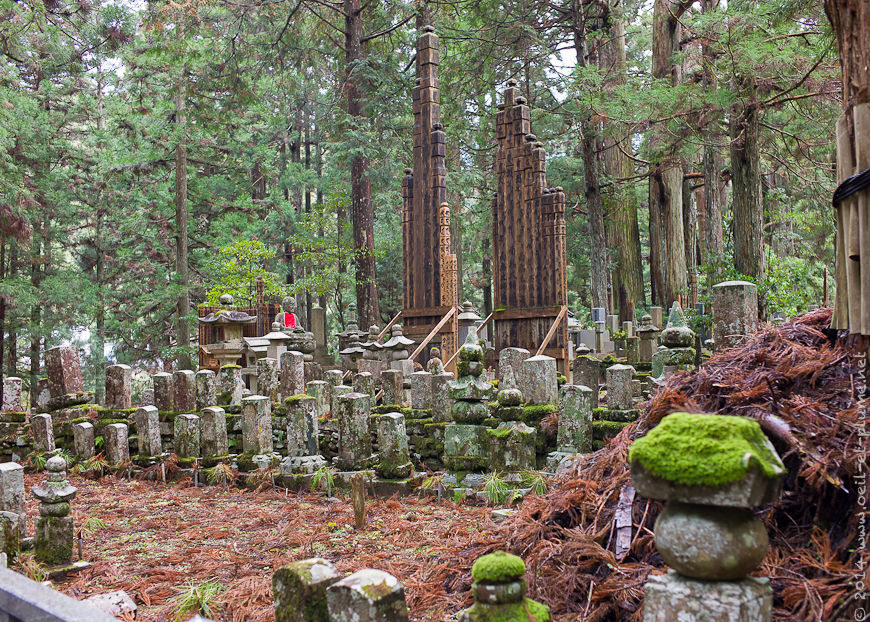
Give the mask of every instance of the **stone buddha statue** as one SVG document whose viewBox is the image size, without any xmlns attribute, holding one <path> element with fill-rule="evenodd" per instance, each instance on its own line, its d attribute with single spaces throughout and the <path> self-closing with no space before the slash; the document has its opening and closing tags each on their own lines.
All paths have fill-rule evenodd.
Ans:
<svg viewBox="0 0 870 622">
<path fill-rule="evenodd" d="M 302 330 L 302 327 L 298 317 L 295 312 L 298 307 L 294 296 L 287 296 L 282 299 L 281 309 L 283 310 L 277 314 L 274 321 L 279 324 L 281 329 Z"/>
</svg>

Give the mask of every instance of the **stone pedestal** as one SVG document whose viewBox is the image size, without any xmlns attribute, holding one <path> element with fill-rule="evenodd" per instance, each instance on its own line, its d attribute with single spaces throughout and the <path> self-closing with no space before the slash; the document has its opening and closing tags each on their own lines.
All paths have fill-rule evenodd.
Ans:
<svg viewBox="0 0 870 622">
<path fill-rule="evenodd" d="M 377 433 L 379 453 L 379 461 L 375 468 L 379 476 L 386 479 L 405 479 L 411 475 L 413 468 L 411 464 L 404 416 L 399 413 L 385 413 L 376 418 Z"/>
<path fill-rule="evenodd" d="M 528 402 L 532 404 L 555 404 L 558 400 L 557 363 L 555 358 L 543 355 L 530 357 L 523 362 L 523 383 L 519 387 Z"/>
<path fill-rule="evenodd" d="M 197 411 L 200 411 L 205 408 L 218 405 L 217 392 L 217 378 L 215 374 L 212 370 L 199 370 L 195 376 L 195 387 Z"/>
<path fill-rule="evenodd" d="M 350 392 L 337 398 L 335 415 L 338 421 L 339 433 L 338 454 L 335 459 L 337 466 L 343 470 L 359 470 L 369 467 L 372 462 L 372 449 L 370 425 L 370 400 L 368 395 Z"/>
<path fill-rule="evenodd" d="M 327 600 L 330 622 L 408 622 L 409 618 L 402 584 L 390 574 L 379 570 L 363 569 L 327 587 Z"/>
<path fill-rule="evenodd" d="M 479 425 L 457 424 L 447 424 L 444 430 L 444 463 L 447 470 L 460 472 L 467 471 L 477 471 L 485 469 L 488 465 L 489 453 L 489 442 L 487 436 L 488 428 Z"/>
<path fill-rule="evenodd" d="M 138 452 L 140 457 L 149 457 L 160 456 L 162 453 L 162 444 L 160 432 L 160 426 L 158 409 L 153 406 L 145 406 L 137 409 L 134 415 L 134 420 L 136 427 L 138 446 Z"/>
<path fill-rule="evenodd" d="M 8 377 L 3 380 L 3 391 L 2 412 L 23 412 L 24 408 L 22 400 L 22 379 L 17 377 Z"/>
<path fill-rule="evenodd" d="M 129 365 L 119 364 L 106 366 L 105 389 L 105 404 L 107 408 L 128 409 L 132 407 L 132 370 Z"/>
<path fill-rule="evenodd" d="M 176 416 L 174 423 L 174 433 L 173 444 L 176 455 L 182 459 L 194 459 L 200 457 L 200 418 L 192 414 L 183 414 Z"/>
<path fill-rule="evenodd" d="M 78 351 L 74 346 L 56 346 L 45 351 L 45 365 L 50 393 L 52 398 L 57 398 L 65 395 L 79 393 L 84 391 L 83 382 Z"/>
<path fill-rule="evenodd" d="M 734 582 L 715 582 L 690 579 L 671 570 L 665 575 L 650 575 L 645 585 L 643 617 L 644 622 L 673 622 L 677 620 L 686 620 L 710 622 L 769 622 L 772 618 L 772 590 L 767 579 L 749 578 Z"/>
<path fill-rule="evenodd" d="M 177 412 L 188 413 L 196 412 L 197 407 L 196 402 L 195 375 L 193 371 L 189 370 L 178 370 L 173 373 L 172 379 L 173 381 L 173 396 L 174 408 Z"/>
<path fill-rule="evenodd" d="M 284 398 L 305 393 L 305 380 L 304 355 L 300 352 L 292 351 L 282 353 L 280 360 L 280 396 Z"/>
<path fill-rule="evenodd" d="M 320 558 L 311 558 L 286 565 L 275 570 L 272 577 L 275 612 L 275 622 L 329 622 L 326 592 L 327 588 L 339 580 L 341 576 L 330 561 Z"/>
<path fill-rule="evenodd" d="M 165 412 L 174 410 L 174 402 L 173 375 L 165 372 L 161 372 L 152 375 L 152 379 L 154 395 L 154 404 L 159 411 Z"/>
<path fill-rule="evenodd" d="M 201 449 L 203 457 L 209 458 L 216 457 L 224 457 L 229 453 L 228 448 L 226 416 L 225 410 L 220 407 L 208 407 L 202 410 L 201 433 Z"/>
<path fill-rule="evenodd" d="M 81 460 L 86 460 L 95 456 L 95 435 L 94 426 L 88 422 L 73 423 L 74 447 L 74 455 Z"/>
<path fill-rule="evenodd" d="M 271 411 L 270 400 L 265 396 L 257 395 L 243 398 L 242 405 L 243 450 L 245 454 L 256 455 L 269 454 L 273 452 L 273 445 Z"/>
<path fill-rule="evenodd" d="M 758 322 L 758 310 L 757 289 L 756 285 L 745 281 L 728 281 L 713 285 L 713 338 L 715 347 L 717 351 L 739 346 L 746 342 L 756 329 Z"/>
<path fill-rule="evenodd" d="M 220 368 L 219 379 L 219 399 L 220 405 L 234 405 L 241 404 L 244 388 L 245 388 L 242 376 L 242 368 L 237 365 L 225 365 Z"/>
<path fill-rule="evenodd" d="M 497 428 L 486 430 L 489 437 L 489 467 L 492 472 L 517 472 L 535 469 L 535 445 L 536 433 L 534 429 L 518 421 L 502 422 Z"/>
<path fill-rule="evenodd" d="M 31 431 L 34 442 L 34 449 L 40 453 L 49 453 L 55 450 L 55 443 L 52 419 L 50 415 L 44 414 L 40 414 L 31 416 Z"/>
</svg>

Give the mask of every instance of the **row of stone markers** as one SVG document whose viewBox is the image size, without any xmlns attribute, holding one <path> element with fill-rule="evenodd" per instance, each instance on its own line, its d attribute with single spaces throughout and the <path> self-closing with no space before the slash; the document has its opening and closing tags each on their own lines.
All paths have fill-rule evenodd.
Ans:
<svg viewBox="0 0 870 622">
<path fill-rule="evenodd" d="M 407 622 L 409 618 L 403 586 L 396 577 L 384 571 L 373 569 L 363 569 L 343 578 L 331 562 L 322 558 L 311 558 L 286 565 L 274 571 L 272 580 L 276 622 Z M 497 552 L 480 557 L 474 564 L 472 570 L 472 592 L 474 603 L 471 607 L 457 613 L 458 622 L 504 621 L 509 622 L 547 622 L 551 619 L 548 607 L 526 597 L 525 564 L 521 558 L 505 552 Z"/>
</svg>

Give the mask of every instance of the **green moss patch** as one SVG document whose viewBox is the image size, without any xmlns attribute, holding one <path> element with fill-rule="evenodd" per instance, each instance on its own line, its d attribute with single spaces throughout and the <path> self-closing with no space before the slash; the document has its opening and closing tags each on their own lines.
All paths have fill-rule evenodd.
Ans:
<svg viewBox="0 0 870 622">
<path fill-rule="evenodd" d="M 659 425 L 644 437 L 635 441 L 629 451 L 629 460 L 633 463 L 637 462 L 654 476 L 668 481 L 685 485 L 699 485 L 719 487 L 744 478 L 754 461 L 767 477 L 776 477 L 786 470 L 779 458 L 769 449 L 765 435 L 756 421 L 744 417 L 680 413 L 674 413 L 664 418 Z"/>
<path fill-rule="evenodd" d="M 504 583 L 523 578 L 525 571 L 525 565 L 521 557 L 502 551 L 498 551 L 491 554 L 485 555 L 477 559 L 472 568 L 472 575 L 474 580 L 479 583 Z"/>
</svg>

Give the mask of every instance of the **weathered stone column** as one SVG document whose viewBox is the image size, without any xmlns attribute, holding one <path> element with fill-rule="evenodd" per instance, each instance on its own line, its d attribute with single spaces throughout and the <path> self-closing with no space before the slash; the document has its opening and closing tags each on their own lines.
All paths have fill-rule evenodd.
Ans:
<svg viewBox="0 0 870 622">
<path fill-rule="evenodd" d="M 573 384 L 580 386 L 585 386 L 593 390 L 595 398 L 595 406 L 597 406 L 598 395 L 600 382 L 600 364 L 598 359 L 592 356 L 589 349 L 581 345 L 577 350 L 572 366 L 573 378 Z"/>
<path fill-rule="evenodd" d="M 632 381 L 635 371 L 633 367 L 625 365 L 617 364 L 607 368 L 606 373 L 607 395 L 607 404 L 610 409 L 619 410 L 630 410 L 634 408 Z"/>
<path fill-rule="evenodd" d="M 500 423 L 496 429 L 486 429 L 489 436 L 489 466 L 492 471 L 503 472 L 517 472 L 536 469 L 535 448 L 536 430 L 519 421 L 507 421 Z"/>
<path fill-rule="evenodd" d="M 745 343 L 755 331 L 758 323 L 758 311 L 757 288 L 755 284 L 744 281 L 728 281 L 713 285 L 713 338 L 715 347 L 717 351 L 739 346 Z"/>
<path fill-rule="evenodd" d="M 273 452 L 272 428 L 270 399 L 265 396 L 257 395 L 243 398 L 242 405 L 243 450 L 245 454 L 260 455 Z"/>
<path fill-rule="evenodd" d="M 411 404 L 413 409 L 426 410 L 431 409 L 432 393 L 432 374 L 425 371 L 418 371 L 410 375 L 411 397 Z"/>
<path fill-rule="evenodd" d="M 217 397 L 217 378 L 215 373 L 211 370 L 201 370 L 195 373 L 196 406 L 198 411 L 211 406 L 216 406 L 218 402 Z"/>
<path fill-rule="evenodd" d="M 187 459 L 198 458 L 200 455 L 200 421 L 199 417 L 193 414 L 181 414 L 176 416 L 174 423 L 174 430 L 173 445 L 176 455 L 182 459 Z"/>
<path fill-rule="evenodd" d="M 45 365 L 51 397 L 55 398 L 60 396 L 82 392 L 84 390 L 78 350 L 72 346 L 56 346 L 45 351 Z"/>
<path fill-rule="evenodd" d="M 330 403 L 328 397 L 328 382 L 320 380 L 314 380 L 306 383 L 306 394 L 315 400 L 315 413 L 318 418 L 325 416 L 330 412 Z"/>
<path fill-rule="evenodd" d="M 327 587 L 327 600 L 330 622 L 405 622 L 409 621 L 403 586 L 395 577 L 383 571 L 371 569 L 363 569 Z"/>
<path fill-rule="evenodd" d="M 237 365 L 226 365 L 221 367 L 219 375 L 219 381 L 220 389 L 219 400 L 222 405 L 233 405 L 240 404 L 243 396 L 244 386 L 241 367 Z"/>
<path fill-rule="evenodd" d="M 354 392 L 353 387 L 346 385 L 341 385 L 341 384 L 331 388 L 331 410 L 334 414 L 338 407 L 337 399 L 341 397 L 350 393 Z"/>
<path fill-rule="evenodd" d="M 77 489 L 69 484 L 66 478 L 66 462 L 61 456 L 55 455 L 46 462 L 46 482 L 32 489 L 33 494 L 39 502 L 40 518 L 36 522 L 35 552 L 37 561 L 50 566 L 68 564 L 72 561 L 74 532 L 73 516 L 69 516 L 70 510 L 70 502 L 75 496 Z"/>
<path fill-rule="evenodd" d="M 336 462 L 339 467 L 344 470 L 360 470 L 370 466 L 372 458 L 372 447 L 370 425 L 370 400 L 368 395 L 357 393 L 348 393 L 337 398 L 337 407 L 335 415 L 338 419 L 339 435 L 339 444 Z"/>
<path fill-rule="evenodd" d="M 386 479 L 404 479 L 409 477 L 413 470 L 410 458 L 407 435 L 404 416 L 399 413 L 385 413 L 376 418 L 377 436 L 380 461 L 375 467 L 378 475 Z"/>
<path fill-rule="evenodd" d="M 94 426 L 89 422 L 82 422 L 73 424 L 74 444 L 74 455 L 81 460 L 86 460 L 95 456 L 95 437 Z"/>
<path fill-rule="evenodd" d="M 649 313 L 652 325 L 657 327 L 661 327 L 664 325 L 663 318 L 663 307 L 659 306 L 654 306 L 649 308 Z"/>
<path fill-rule="evenodd" d="M 401 371 L 393 369 L 384 369 L 381 373 L 381 382 L 383 393 L 382 400 L 382 404 L 386 406 L 395 406 L 400 407 L 404 406 L 404 400 L 403 377 Z"/>
<path fill-rule="evenodd" d="M 276 403 L 280 402 L 280 379 L 277 359 L 266 357 L 257 360 L 257 373 L 258 393 L 268 397 L 271 403 Z"/>
<path fill-rule="evenodd" d="M 557 446 L 556 450 L 548 454 L 547 467 L 551 472 L 555 472 L 561 462 L 568 456 L 590 451 L 592 443 L 592 410 L 597 403 L 593 405 L 593 392 L 589 387 L 568 384 L 561 386 L 558 421 Z"/>
<path fill-rule="evenodd" d="M 341 369 L 332 369 L 328 370 L 324 373 L 324 380 L 329 383 L 330 387 L 334 387 L 342 384 L 344 373 Z"/>
<path fill-rule="evenodd" d="M 203 409 L 202 414 L 201 445 L 202 455 L 207 458 L 212 457 L 225 457 L 229 452 L 228 448 L 226 414 L 223 408 L 214 406 Z"/>
<path fill-rule="evenodd" d="M 178 412 L 192 412 L 196 411 L 195 375 L 192 370 L 178 370 L 173 373 L 173 396 L 174 410 Z"/>
<path fill-rule="evenodd" d="M 154 404 L 160 412 L 174 411 L 174 396 L 173 375 L 165 372 L 161 372 L 152 375 L 152 379 L 154 394 Z"/>
<path fill-rule="evenodd" d="M 522 378 L 524 371 L 523 363 L 531 356 L 528 350 L 521 348 L 510 347 L 502 349 L 499 355 L 499 389 L 521 389 L 523 385 Z"/>
<path fill-rule="evenodd" d="M 376 393 L 375 382 L 373 375 L 369 372 L 359 372 L 353 376 L 353 391 L 366 394 L 370 396 L 371 405 L 374 406 Z"/>
<path fill-rule="evenodd" d="M 275 612 L 275 622 L 329 622 L 326 589 L 339 580 L 341 576 L 330 561 L 320 558 L 312 558 L 287 564 L 275 570 L 272 577 Z"/>
<path fill-rule="evenodd" d="M 159 456 L 162 454 L 162 442 L 160 432 L 160 425 L 158 409 L 153 406 L 144 406 L 137 409 L 134 415 L 134 421 L 136 426 L 138 449 L 139 456 L 143 458 Z"/>
<path fill-rule="evenodd" d="M 34 441 L 34 449 L 40 453 L 49 453 L 54 451 L 56 447 L 55 443 L 52 418 L 47 414 L 40 414 L 31 416 L 31 430 Z"/>
<path fill-rule="evenodd" d="M 281 354 L 280 363 L 280 394 L 283 399 L 294 395 L 304 394 L 306 389 L 305 384 L 304 355 L 300 352 L 294 351 L 288 351 Z"/>
<path fill-rule="evenodd" d="M 16 528 L 18 532 L 19 538 L 26 536 L 26 507 L 25 503 L 24 470 L 20 464 L 13 462 L 0 463 L 0 512 L 6 512 L 16 516 Z"/>
<path fill-rule="evenodd" d="M 316 400 L 311 397 L 305 397 L 288 404 L 287 409 L 286 454 L 293 457 L 317 455 L 319 453 L 318 440 L 319 425 L 316 413 Z"/>
<path fill-rule="evenodd" d="M 116 423 L 105 426 L 104 431 L 104 437 L 107 461 L 111 465 L 117 465 L 123 463 L 128 462 L 130 458 L 129 453 L 128 430 L 128 425 L 121 423 Z"/>
<path fill-rule="evenodd" d="M 535 404 L 555 404 L 558 400 L 558 388 L 556 360 L 552 357 L 541 355 L 528 358 L 523 363 L 523 382 L 519 387 L 528 402 Z"/>
<path fill-rule="evenodd" d="M 432 404 L 431 409 L 434 422 L 448 422 L 452 421 L 451 411 L 453 403 L 449 393 L 449 383 L 453 378 L 453 373 L 449 373 L 434 374 L 431 379 L 432 395 Z"/>
<path fill-rule="evenodd" d="M 18 377 L 6 377 L 3 381 L 3 391 L 2 412 L 24 412 L 24 407 L 22 401 L 22 379 Z"/>
<path fill-rule="evenodd" d="M 105 404 L 107 408 L 128 409 L 132 407 L 132 370 L 130 366 L 123 364 L 115 364 L 106 367 L 105 388 Z"/>
</svg>

